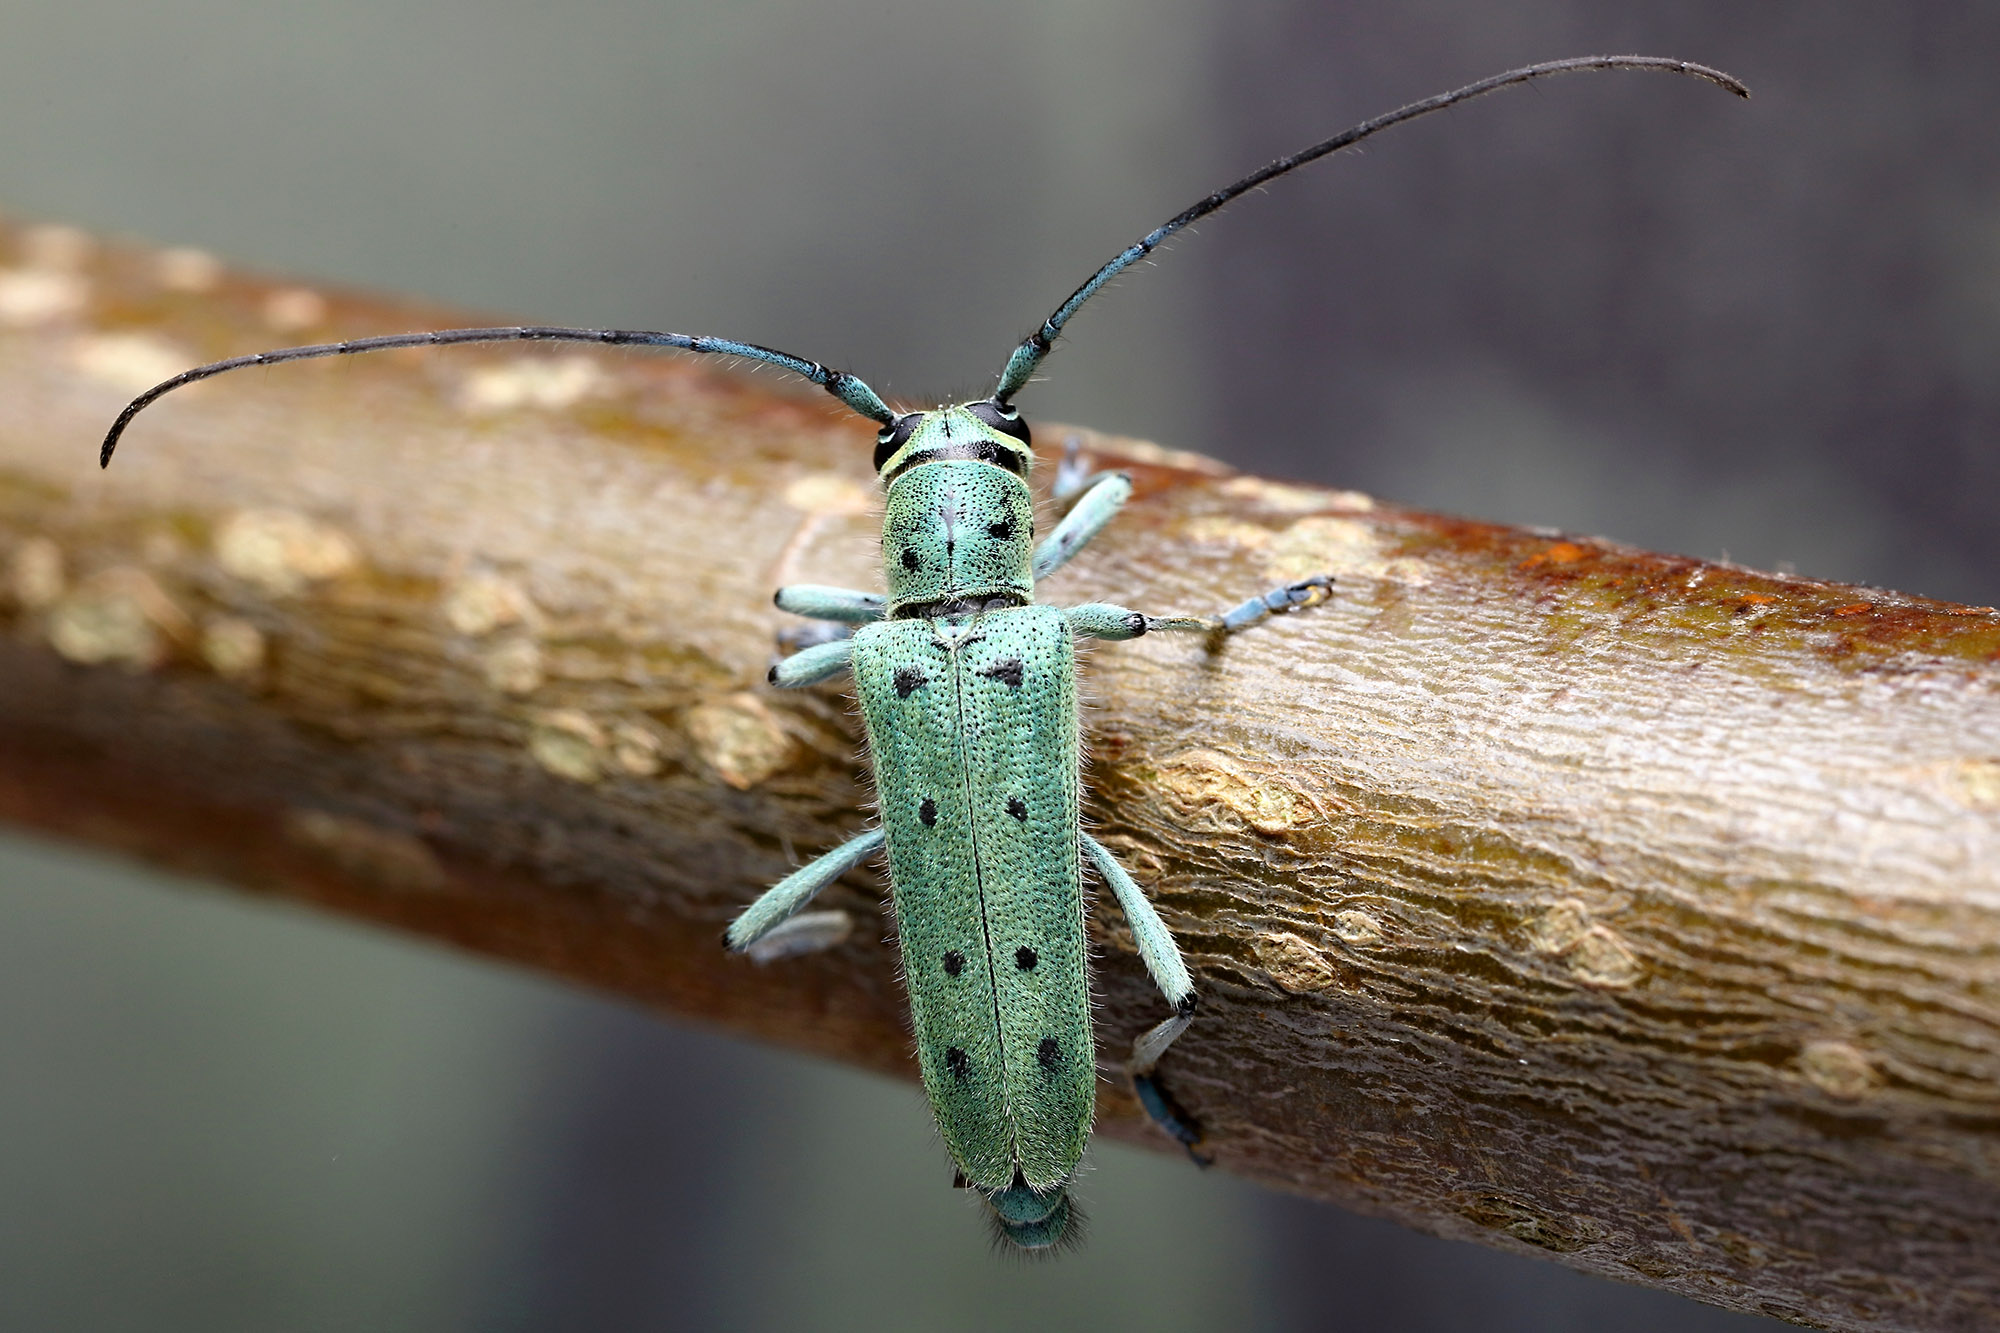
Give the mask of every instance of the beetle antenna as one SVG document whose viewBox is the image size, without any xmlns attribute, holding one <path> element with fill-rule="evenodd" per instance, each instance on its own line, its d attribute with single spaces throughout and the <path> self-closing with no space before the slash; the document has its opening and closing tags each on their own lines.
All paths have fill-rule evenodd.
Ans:
<svg viewBox="0 0 2000 1333">
<path fill-rule="evenodd" d="M 1507 87 L 1550 75 L 1601 69 L 1642 69 L 1682 74 L 1704 79 L 1747 99 L 1748 88 L 1728 74 L 1706 66 L 1667 58 L 1627 55 L 1572 58 L 1514 69 L 1408 105 L 1360 124 L 1300 152 L 1280 158 L 1203 199 L 1172 218 L 1108 261 L 1077 289 L 1011 354 L 992 399 L 1003 406 L 1026 384 L 1076 311 L 1117 275 L 1146 256 L 1175 233 L 1217 211 L 1241 195 L 1299 167 L 1357 143 L 1389 127 Z"/>
<path fill-rule="evenodd" d="M 340 342 L 293 347 L 236 357 L 192 368 L 151 387 L 127 404 L 108 431 L 101 448 L 100 466 L 108 466 L 121 435 L 136 415 L 159 398 L 183 386 L 241 368 L 272 365 L 292 361 L 421 346 L 508 342 L 579 342 L 606 345 L 654 346 L 737 357 L 776 366 L 801 376 L 830 393 L 855 412 L 886 426 L 897 418 L 878 395 L 861 379 L 801 357 L 753 344 L 719 338 L 650 331 L 530 326 L 453 329 L 364 338 Z"/>
</svg>

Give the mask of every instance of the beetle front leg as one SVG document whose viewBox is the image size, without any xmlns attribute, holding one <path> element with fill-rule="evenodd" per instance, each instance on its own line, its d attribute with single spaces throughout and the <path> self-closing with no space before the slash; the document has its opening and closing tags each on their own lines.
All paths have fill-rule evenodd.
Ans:
<svg viewBox="0 0 2000 1333">
<path fill-rule="evenodd" d="M 1131 478 L 1122 472 L 1104 476 L 1094 484 L 1035 549 L 1032 560 L 1032 575 L 1037 581 L 1047 577 L 1065 564 L 1106 526 L 1128 500 L 1132 492 Z"/>
</svg>

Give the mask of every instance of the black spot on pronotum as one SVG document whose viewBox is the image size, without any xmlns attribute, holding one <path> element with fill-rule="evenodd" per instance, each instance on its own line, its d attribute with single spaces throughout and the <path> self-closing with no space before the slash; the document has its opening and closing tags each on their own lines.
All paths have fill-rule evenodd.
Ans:
<svg viewBox="0 0 2000 1333">
<path fill-rule="evenodd" d="M 966 961 L 964 954 L 956 950 L 946 951 L 943 957 L 943 966 L 948 975 L 955 977 L 959 975 L 963 969 Z"/>
<path fill-rule="evenodd" d="M 946 1050 L 946 1065 L 954 1076 L 959 1079 L 963 1079 L 968 1075 L 970 1062 L 967 1054 L 962 1048 L 951 1047 Z"/>
<path fill-rule="evenodd" d="M 1024 801 L 1018 796 L 1009 797 L 1006 809 L 1009 814 L 1019 821 L 1025 822 L 1028 816 L 1028 810 Z"/>
<path fill-rule="evenodd" d="M 919 568 L 919 559 L 915 549 L 905 548 L 901 553 L 900 559 L 905 570 L 914 571 Z"/>
<path fill-rule="evenodd" d="M 1051 1037 L 1044 1037 L 1039 1044 L 1036 1057 L 1039 1065 L 1046 1070 L 1054 1070 L 1061 1062 L 1061 1052 L 1056 1040 Z"/>
<path fill-rule="evenodd" d="M 1016 950 L 1015 959 L 1017 968 L 1021 970 L 1029 970 L 1035 967 L 1038 961 L 1038 953 L 1030 946 L 1021 946 Z"/>
<path fill-rule="evenodd" d="M 911 693 L 928 682 L 928 677 L 921 669 L 911 666 L 904 666 L 896 670 L 893 681 L 895 691 L 900 698 L 908 698 Z"/>
<path fill-rule="evenodd" d="M 1001 519 L 988 525 L 987 530 L 990 536 L 996 539 L 1003 540 L 1013 537 L 1015 526 L 1015 517 L 1011 511 Z"/>
<path fill-rule="evenodd" d="M 920 804 L 918 814 L 920 821 L 927 827 L 934 827 L 937 821 L 937 807 L 934 800 L 927 797 Z"/>
<path fill-rule="evenodd" d="M 1023 684 L 1024 672 L 1023 664 L 1019 659 L 1009 658 L 997 662 L 979 671 L 979 675 L 1001 681 L 1011 688 L 1018 689 Z"/>
</svg>

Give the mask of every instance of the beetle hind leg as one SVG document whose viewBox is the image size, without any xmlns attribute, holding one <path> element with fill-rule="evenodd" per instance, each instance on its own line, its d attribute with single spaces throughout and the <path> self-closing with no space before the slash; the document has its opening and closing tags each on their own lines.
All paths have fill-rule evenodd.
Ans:
<svg viewBox="0 0 2000 1333">
<path fill-rule="evenodd" d="M 1084 856 L 1102 876 L 1124 912 L 1143 962 L 1165 998 L 1175 1007 L 1172 1015 L 1141 1034 L 1134 1042 L 1125 1072 L 1148 1115 L 1171 1137 L 1182 1144 L 1196 1164 L 1206 1166 L 1210 1161 L 1197 1150 L 1203 1138 L 1199 1127 L 1154 1077 L 1155 1066 L 1173 1043 L 1191 1026 L 1198 996 L 1176 943 L 1143 891 L 1107 849 L 1088 834 L 1079 835 Z"/>
</svg>

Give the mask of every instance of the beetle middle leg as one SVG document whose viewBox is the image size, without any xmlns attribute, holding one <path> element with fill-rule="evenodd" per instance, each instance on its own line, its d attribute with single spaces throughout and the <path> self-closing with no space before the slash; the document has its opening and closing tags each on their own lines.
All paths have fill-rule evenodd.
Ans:
<svg viewBox="0 0 2000 1333">
<path fill-rule="evenodd" d="M 762 960 L 812 948 L 804 939 L 811 932 L 797 928 L 803 919 L 793 916 L 824 888 L 884 846 L 885 834 L 879 827 L 862 834 L 806 864 L 763 893 L 732 922 L 725 935 L 726 945 L 733 951 L 748 952 Z M 827 923 L 807 923 L 817 930 Z"/>
<path fill-rule="evenodd" d="M 1080 636 L 1108 640 L 1127 640 L 1152 632 L 1190 632 L 1226 636 L 1254 626 L 1273 615 L 1317 605 L 1330 597 L 1334 580 L 1331 575 L 1318 575 L 1262 592 L 1219 615 L 1208 617 L 1153 617 L 1111 603 L 1088 603 L 1064 611 L 1073 632 Z"/>
<path fill-rule="evenodd" d="M 1081 850 L 1108 885 L 1124 913 L 1145 967 L 1175 1013 L 1138 1036 L 1125 1069 L 1146 1112 L 1163 1130 L 1182 1145 L 1197 1164 L 1207 1166 L 1208 1160 L 1197 1151 L 1203 1137 L 1199 1128 L 1152 1075 L 1164 1052 L 1191 1026 L 1198 997 L 1176 942 L 1139 886 L 1108 850 L 1086 832 L 1080 835 Z"/>
<path fill-rule="evenodd" d="M 780 688 L 801 688 L 831 679 L 850 669 L 853 650 L 852 638 L 841 638 L 803 649 L 773 664 L 768 675 L 769 683 Z"/>
</svg>

